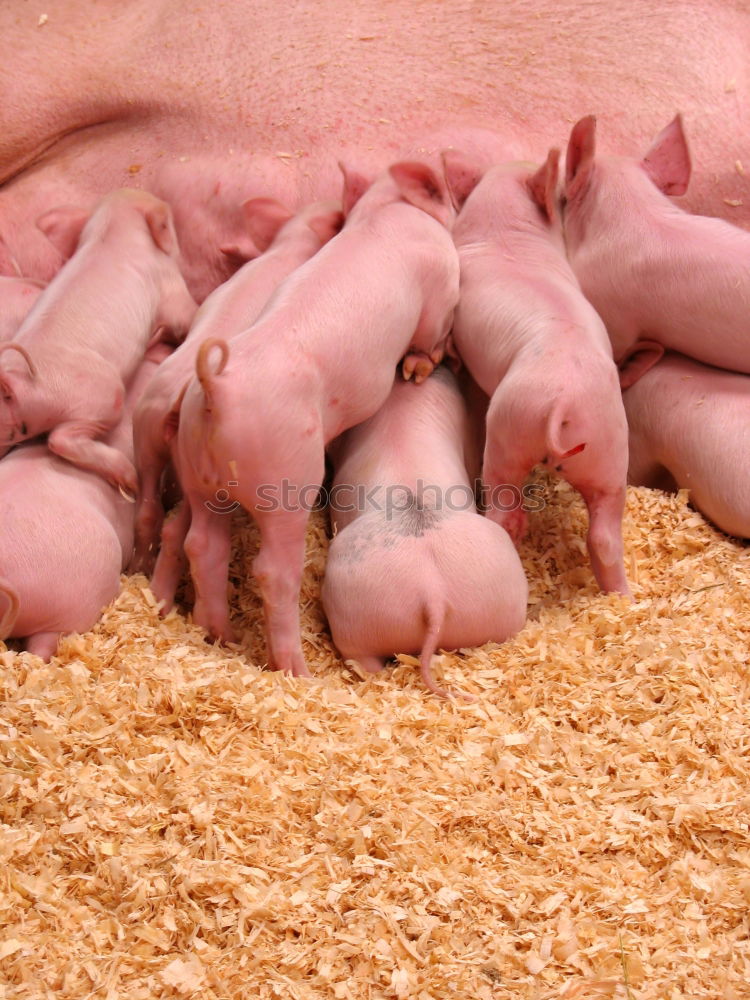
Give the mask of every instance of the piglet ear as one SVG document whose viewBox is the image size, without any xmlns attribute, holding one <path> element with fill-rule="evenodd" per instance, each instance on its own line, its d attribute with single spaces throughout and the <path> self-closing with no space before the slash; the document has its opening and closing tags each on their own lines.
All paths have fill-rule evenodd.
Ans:
<svg viewBox="0 0 750 1000">
<path fill-rule="evenodd" d="M 69 206 L 64 206 L 50 210 L 37 218 L 36 225 L 45 235 L 61 254 L 64 260 L 68 260 L 76 250 L 82 231 L 89 218 L 91 213 L 80 208 Z"/>
<path fill-rule="evenodd" d="M 659 133 L 641 162 L 641 165 L 657 187 L 664 193 L 671 196 L 682 196 L 687 190 L 691 174 L 691 162 L 689 150 L 683 127 L 682 116 L 678 113 L 672 121 Z"/>
<path fill-rule="evenodd" d="M 324 212 L 311 218 L 307 223 L 309 227 L 318 237 L 323 246 L 331 239 L 340 232 L 343 226 L 345 219 L 343 211 L 335 209 L 333 209 L 328 212 Z"/>
<path fill-rule="evenodd" d="M 391 166 L 388 171 L 396 183 L 402 198 L 414 207 L 420 208 L 443 225 L 449 226 L 454 214 L 452 204 L 443 180 L 427 165 L 419 162 L 401 162 Z"/>
<path fill-rule="evenodd" d="M 465 155 L 456 150 L 449 149 L 442 152 L 442 162 L 448 191 L 455 210 L 459 212 L 468 198 L 483 176 L 483 171 Z"/>
<path fill-rule="evenodd" d="M 250 234 L 257 249 L 262 253 L 269 247 L 284 224 L 292 218 L 293 213 L 275 199 L 267 197 L 260 197 L 247 200 L 240 205 L 245 225 Z"/>
<path fill-rule="evenodd" d="M 558 183 L 560 150 L 556 148 L 550 148 L 546 161 L 528 181 L 528 187 L 533 200 L 546 215 L 550 223 L 554 223 L 557 218 L 557 187 Z"/>
<path fill-rule="evenodd" d="M 621 389 L 625 390 L 637 382 L 651 368 L 660 361 L 665 352 L 664 346 L 652 341 L 642 340 L 637 342 L 619 363 L 618 368 Z"/>
<path fill-rule="evenodd" d="M 165 253 L 172 256 L 178 251 L 178 245 L 170 206 L 161 200 L 154 198 L 144 210 L 144 216 L 155 244 Z"/>
<path fill-rule="evenodd" d="M 342 173 L 344 182 L 342 197 L 342 204 L 344 216 L 348 216 L 353 207 L 371 185 L 371 180 L 367 178 L 359 172 L 349 167 L 341 161 L 339 161 L 339 167 Z"/>
<path fill-rule="evenodd" d="M 565 193 L 567 198 L 572 197 L 584 184 L 589 177 L 594 160 L 596 145 L 596 118 L 592 114 L 581 119 L 572 129 L 568 145 L 566 159 L 566 170 Z"/>
</svg>

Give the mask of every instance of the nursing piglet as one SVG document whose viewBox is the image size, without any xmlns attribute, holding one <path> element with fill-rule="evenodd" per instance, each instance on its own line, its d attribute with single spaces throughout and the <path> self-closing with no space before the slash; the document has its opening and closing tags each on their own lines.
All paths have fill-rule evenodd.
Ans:
<svg viewBox="0 0 750 1000">
<path fill-rule="evenodd" d="M 15 334 L 43 289 L 46 287 L 45 283 L 30 279 L 8 276 L 0 276 L 0 344 L 12 338 Z"/>
<path fill-rule="evenodd" d="M 258 522 L 261 541 L 254 568 L 263 598 L 270 664 L 298 675 L 307 675 L 301 644 L 298 603 L 310 506 L 324 475 L 324 446 L 348 428 L 370 417 L 388 397 L 400 358 L 406 372 L 423 379 L 443 357 L 458 293 L 458 259 L 446 225 L 452 220 L 452 209 L 442 179 L 422 163 L 396 163 L 356 200 L 364 185 L 351 172 L 345 184 L 344 205 L 352 206 L 342 231 L 286 280 L 258 321 L 228 344 L 224 340 L 205 341 L 197 355 L 197 376 L 187 388 L 180 411 L 178 437 L 179 468 L 191 512 L 191 526 L 185 545 L 196 593 L 194 620 L 218 638 L 231 637 L 226 593 L 230 540 L 230 518 L 211 509 L 216 495 L 228 504 L 239 502 Z"/>
<path fill-rule="evenodd" d="M 569 259 L 585 294 L 605 322 L 618 363 L 634 350 L 645 347 L 639 341 L 653 342 L 718 367 L 750 373 L 750 234 L 722 220 L 688 214 L 667 197 L 685 193 L 691 172 L 690 157 L 679 114 L 660 134 L 640 161 L 628 157 L 596 157 L 595 117 L 589 116 L 578 122 L 572 130 L 567 153 L 564 219 L 565 236 Z"/>
<path fill-rule="evenodd" d="M 123 189 L 103 198 L 92 215 L 72 209 L 56 209 L 42 216 L 38 224 L 65 254 L 73 254 L 41 295 L 13 339 L 0 345 L 0 448 L 49 432 L 48 449 L 83 469 L 93 470 L 112 482 L 134 491 L 137 481 L 131 460 L 99 439 L 120 420 L 126 385 L 133 377 L 150 342 L 168 333 L 178 341 L 187 332 L 196 308 L 179 270 L 178 248 L 169 205 L 142 191 Z"/>
<path fill-rule="evenodd" d="M 663 359 L 639 379 L 627 363 L 620 368 L 624 403 L 630 431 L 630 455 L 628 479 L 631 484 L 669 490 L 688 489 L 693 505 L 725 533 L 745 538 L 750 537 L 750 377 L 702 365 L 676 353 L 668 352 Z"/>
<path fill-rule="evenodd" d="M 51 454 L 45 445 L 29 443 L 13 450 L 0 464 L 0 638 L 21 637 L 27 650 L 47 660 L 54 654 L 61 634 L 87 631 L 95 624 L 103 608 L 119 593 L 121 573 L 132 553 L 134 505 L 95 473 L 82 470 Z M 129 387 L 121 422 L 106 438 L 107 446 L 132 459 L 132 410 L 159 361 L 170 349 L 161 343 L 150 350 Z"/>
<path fill-rule="evenodd" d="M 335 644 L 343 658 L 356 660 L 369 673 L 382 668 L 384 660 L 400 652 L 421 653 L 421 673 L 427 687 L 436 694 L 446 695 L 432 678 L 431 661 L 437 648 L 469 647 L 509 638 L 524 626 L 527 600 L 527 582 L 514 545 L 503 528 L 477 513 L 467 460 L 472 447 L 472 428 L 455 377 L 442 366 L 422 385 L 397 380 L 386 403 L 372 418 L 347 432 L 331 447 L 336 469 L 331 495 L 331 516 L 335 534 L 328 555 L 322 599 Z"/>
<path fill-rule="evenodd" d="M 588 551 L 595 576 L 602 590 L 629 593 L 623 565 L 622 520 L 626 492 L 627 429 L 616 370 L 604 325 L 582 294 L 565 257 L 556 198 L 558 151 L 553 149 L 540 170 L 521 162 L 492 167 L 480 180 L 457 154 L 445 154 L 447 179 L 461 211 L 453 230 L 461 267 L 461 292 L 453 332 L 455 347 L 477 383 L 491 397 L 482 477 L 488 492 L 488 514 L 518 540 L 525 527 L 526 515 L 521 505 L 521 488 L 533 465 L 546 461 L 581 493 L 589 511 Z"/>
<path fill-rule="evenodd" d="M 283 279 L 320 249 L 342 227 L 343 216 L 338 205 L 332 202 L 319 202 L 307 207 L 294 216 L 277 202 L 265 197 L 244 202 L 243 210 L 246 226 L 255 244 L 264 253 L 243 266 L 203 302 L 185 341 L 158 370 L 139 403 L 134 416 L 135 457 L 139 480 L 139 491 L 136 512 L 136 544 L 132 570 L 146 573 L 150 570 L 163 518 L 159 489 L 162 474 L 171 456 L 182 396 L 187 383 L 194 374 L 196 357 L 201 344 L 211 337 L 228 339 L 253 323 Z M 158 597 L 171 603 L 177 580 L 170 583 L 159 572 L 152 586 Z M 181 545 L 183 538 L 171 539 L 177 525 L 170 525 L 168 543 Z"/>
</svg>

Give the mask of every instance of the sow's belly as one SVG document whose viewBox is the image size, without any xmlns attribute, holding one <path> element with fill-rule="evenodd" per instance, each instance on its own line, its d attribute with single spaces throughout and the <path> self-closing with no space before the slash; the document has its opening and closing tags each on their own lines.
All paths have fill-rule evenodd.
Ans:
<svg viewBox="0 0 750 1000">
<path fill-rule="evenodd" d="M 32 224 L 40 213 L 62 203 L 88 204 L 118 186 L 144 186 L 172 202 L 192 290 L 201 298 L 228 273 L 219 248 L 242 226 L 237 205 L 246 198 L 268 194 L 292 206 L 340 193 L 340 158 L 369 173 L 399 156 L 428 156 L 447 146 L 483 145 L 475 129 L 493 130 L 492 156 L 542 159 L 550 145 L 564 146 L 572 123 L 585 113 L 597 113 L 602 151 L 629 154 L 641 152 L 678 109 L 685 115 L 696 170 L 685 207 L 750 226 L 750 106 L 746 64 L 750 41 L 750 16 L 739 1 L 665 4 L 635 0 L 591 7 L 576 0 L 513 0 L 480 6 L 468 0 L 394 0 L 378 6 L 364 0 L 293 3 L 281 13 L 274 0 L 226 0 L 220 5 L 151 0 L 97 6 L 96 16 L 76 0 L 57 0 L 44 19 L 24 0 L 5 0 L 0 11 L 0 91 L 3 95 L 3 126 L 0 136 L 0 272 L 48 279 L 60 263 L 56 252 Z"/>
</svg>

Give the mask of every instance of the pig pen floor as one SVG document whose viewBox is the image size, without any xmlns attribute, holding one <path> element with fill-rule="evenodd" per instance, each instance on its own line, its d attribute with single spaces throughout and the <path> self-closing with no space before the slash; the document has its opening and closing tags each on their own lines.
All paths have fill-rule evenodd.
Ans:
<svg viewBox="0 0 750 1000">
<path fill-rule="evenodd" d="M 748 549 L 713 530 L 679 497 L 631 490 L 624 531 L 635 604 L 597 593 L 585 556 L 582 507 L 565 485 L 547 482 L 549 505 L 533 518 L 523 554 L 531 588 L 530 619 L 515 641 L 442 657 L 443 678 L 478 695 L 476 704 L 442 702 L 424 691 L 410 656 L 376 678 L 361 680 L 337 661 L 317 598 L 327 542 L 322 514 L 311 525 L 303 605 L 306 652 L 316 680 L 298 681 L 257 669 L 264 656 L 256 592 L 246 578 L 256 543 L 254 528 L 238 522 L 233 599 L 245 611 L 244 647 L 230 650 L 210 645 L 179 613 L 160 621 L 143 577 L 132 577 L 92 633 L 67 639 L 53 664 L 2 651 L 0 998 L 330 998 L 571 998 L 750 998 L 750 700 L 748 692 Z"/>
</svg>

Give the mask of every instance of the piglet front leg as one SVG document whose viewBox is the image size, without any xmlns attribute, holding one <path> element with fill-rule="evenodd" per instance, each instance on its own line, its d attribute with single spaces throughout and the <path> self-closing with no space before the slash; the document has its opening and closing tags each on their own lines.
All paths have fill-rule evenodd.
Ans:
<svg viewBox="0 0 750 1000">
<path fill-rule="evenodd" d="M 85 420 L 70 420 L 59 425 L 49 434 L 48 447 L 54 453 L 79 467 L 98 474 L 111 483 L 134 495 L 137 489 L 137 475 L 133 465 L 122 452 L 96 439 L 115 425 L 116 420 L 109 422 Z"/>
</svg>

